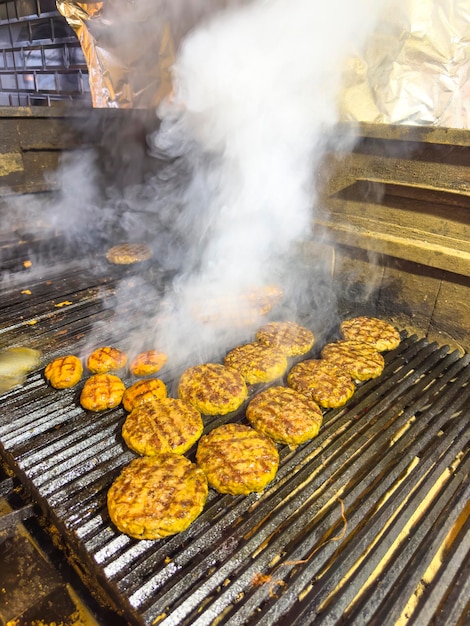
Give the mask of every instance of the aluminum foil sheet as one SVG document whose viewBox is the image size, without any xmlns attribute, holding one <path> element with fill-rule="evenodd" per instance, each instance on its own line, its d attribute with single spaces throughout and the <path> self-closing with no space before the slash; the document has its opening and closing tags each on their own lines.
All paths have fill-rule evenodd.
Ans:
<svg viewBox="0 0 470 626">
<path fill-rule="evenodd" d="M 385 6 L 375 30 L 359 55 L 350 58 L 344 71 L 340 103 L 341 120 L 396 124 L 415 124 L 462 128 L 470 127 L 470 0 L 391 0 Z M 162 0 L 108 0 L 104 2 L 77 2 L 73 0 L 57 0 L 58 9 L 78 35 L 89 69 L 90 88 L 94 107 L 141 108 L 154 108 L 171 92 L 171 69 L 180 39 L 204 17 L 227 6 L 242 4 L 245 0 L 205 0 L 186 0 L 183 13 L 180 1 Z"/>
<path fill-rule="evenodd" d="M 470 128 L 470 0 L 393 0 L 385 8 L 374 32 L 361 55 L 350 59 L 344 75 L 344 90 L 342 95 L 341 110 L 343 119 L 378 123 L 432 125 L 454 128 Z"/>
<path fill-rule="evenodd" d="M 185 34 L 207 15 L 231 5 L 237 5 L 237 0 L 185 0 L 183 8 L 181 0 L 115 0 L 80 2 L 73 0 L 57 0 L 56 4 L 59 12 L 63 15 L 78 37 L 88 66 L 90 87 L 93 105 L 97 108 L 155 108 L 172 90 L 171 71 L 178 43 Z"/>
</svg>

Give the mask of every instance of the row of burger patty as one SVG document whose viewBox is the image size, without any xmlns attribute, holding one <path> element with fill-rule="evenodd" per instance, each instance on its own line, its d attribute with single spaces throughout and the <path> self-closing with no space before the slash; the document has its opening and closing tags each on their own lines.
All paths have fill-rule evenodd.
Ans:
<svg viewBox="0 0 470 626">
<path fill-rule="evenodd" d="M 165 384 L 158 378 L 143 378 L 127 388 L 117 375 L 110 373 L 124 366 L 128 358 L 122 352 L 109 346 L 95 350 L 87 360 L 87 367 L 93 374 L 85 383 L 80 396 L 81 405 L 88 410 L 102 410 L 122 404 L 128 413 L 122 428 L 123 439 L 129 447 L 140 455 L 122 470 L 108 491 L 108 508 L 111 519 L 119 530 L 135 538 L 157 539 L 185 530 L 203 510 L 210 486 L 222 493 L 243 494 L 262 491 L 275 477 L 280 462 L 276 442 L 294 447 L 317 436 L 322 422 L 322 408 L 342 406 L 353 395 L 356 381 L 380 376 L 384 365 L 380 351 L 394 349 L 400 341 L 399 333 L 388 323 L 374 318 L 358 317 L 343 322 L 341 326 L 342 340 L 326 345 L 321 352 L 321 358 L 300 361 L 288 371 L 287 385 L 274 385 L 256 394 L 246 407 L 246 417 L 252 427 L 234 422 L 219 426 L 201 438 L 204 427 L 202 415 L 225 415 L 238 409 L 248 397 L 248 384 L 267 383 L 280 379 L 288 369 L 288 357 L 307 355 L 314 343 L 314 335 L 309 329 L 290 321 L 270 322 L 257 332 L 255 341 L 236 347 L 227 354 L 223 363 L 207 363 L 190 367 L 182 374 L 178 386 L 178 398 L 168 398 Z M 71 355 L 57 359 L 46 367 L 45 376 L 53 387 L 64 388 L 77 384 L 84 372 L 79 358 Z M 130 364 L 130 371 L 137 376 L 153 375 L 166 363 L 166 355 L 156 351 L 139 354 Z M 196 464 L 183 456 L 197 441 Z"/>
</svg>

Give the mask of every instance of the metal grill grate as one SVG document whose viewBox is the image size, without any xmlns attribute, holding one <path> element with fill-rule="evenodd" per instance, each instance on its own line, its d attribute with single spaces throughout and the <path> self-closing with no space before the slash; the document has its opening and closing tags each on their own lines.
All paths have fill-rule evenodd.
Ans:
<svg viewBox="0 0 470 626">
<path fill-rule="evenodd" d="M 286 447 L 280 448 L 281 464 L 276 479 L 262 495 L 232 497 L 211 493 L 203 514 L 183 534 L 158 541 L 137 541 L 117 532 L 109 521 L 106 508 L 106 491 L 122 466 L 134 456 L 121 440 L 120 431 L 125 416 L 122 408 L 92 415 L 79 407 L 77 390 L 57 391 L 47 386 L 40 371 L 30 375 L 25 386 L 9 392 L 0 399 L 0 452 L 59 531 L 62 542 L 83 571 L 90 588 L 95 588 L 133 624 L 343 624 L 394 624 L 400 619 L 413 624 L 461 624 L 469 612 L 468 567 L 470 552 L 469 512 L 470 358 L 414 336 L 404 336 L 398 349 L 386 355 L 386 367 L 381 378 L 362 384 L 344 409 L 326 411 L 319 437 L 293 451 Z M 34 337 L 47 344 L 50 356 L 74 349 L 97 322 L 113 314 L 101 303 L 116 287 L 119 276 L 94 270 L 92 261 L 86 266 L 75 263 L 31 285 L 34 297 L 21 323 L 17 324 L 21 298 L 3 300 L 3 334 L 19 339 L 32 318 L 38 321 Z M 226 420 L 244 421 L 243 409 L 236 415 L 206 420 L 206 431 Z M 54 310 L 54 303 L 67 297 L 73 304 L 64 310 Z M 96 342 L 106 340 L 104 329 Z"/>
</svg>

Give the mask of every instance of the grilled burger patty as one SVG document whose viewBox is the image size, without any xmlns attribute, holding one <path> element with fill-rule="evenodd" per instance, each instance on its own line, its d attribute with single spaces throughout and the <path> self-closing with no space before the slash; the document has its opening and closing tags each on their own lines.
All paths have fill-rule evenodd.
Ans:
<svg viewBox="0 0 470 626">
<path fill-rule="evenodd" d="M 114 246 L 107 251 L 106 256 L 108 261 L 114 264 L 131 264 L 141 262 L 150 259 L 152 255 L 152 250 L 148 245 L 141 243 L 127 243 Z"/>
<path fill-rule="evenodd" d="M 127 364 L 127 356 L 119 349 L 109 346 L 105 346 L 96 349 L 88 356 L 86 364 L 88 369 L 93 373 L 98 374 L 102 374 L 121 369 Z"/>
<path fill-rule="evenodd" d="M 309 329 L 294 322 L 290 321 L 274 321 L 268 323 L 258 330 L 256 334 L 256 339 L 265 345 L 282 351 L 285 355 L 290 356 L 301 355 L 307 353 L 312 347 L 314 343 L 314 335 Z"/>
<path fill-rule="evenodd" d="M 384 368 L 384 360 L 382 355 L 369 345 L 363 342 L 352 340 L 341 340 L 336 342 L 325 345 L 321 352 L 322 358 L 348 372 L 353 379 L 362 381 L 378 377 L 382 372 Z"/>
<path fill-rule="evenodd" d="M 130 372 L 135 376 L 146 376 L 151 375 L 159 371 L 164 366 L 167 361 L 167 354 L 154 350 L 150 350 L 139 354 L 131 361 L 129 368 Z"/>
<path fill-rule="evenodd" d="M 57 389 L 63 389 L 75 386 L 80 381 L 83 371 L 82 361 L 77 357 L 73 355 L 68 355 L 66 356 L 57 358 L 46 366 L 44 374 L 51 386 Z"/>
<path fill-rule="evenodd" d="M 349 373 L 329 361 L 318 359 L 310 359 L 298 363 L 292 367 L 287 378 L 287 384 L 293 389 L 300 393 L 304 394 L 325 408 L 335 408 L 343 405 L 353 396 L 355 389 L 355 385 Z"/>
<path fill-rule="evenodd" d="M 202 437 L 199 442 L 196 455 L 196 461 L 206 475 L 210 485 L 220 492 L 235 495 L 262 491 L 275 476 L 279 465 L 279 455 L 275 444 L 267 437 L 250 427 L 236 423 L 229 423 L 213 429 L 209 434 Z"/>
<path fill-rule="evenodd" d="M 238 409 L 247 397 L 247 387 L 241 374 L 233 369 L 217 363 L 207 363 L 191 367 L 184 371 L 180 378 L 178 386 L 178 397 L 192 405 L 204 415 L 223 415 Z"/>
<path fill-rule="evenodd" d="M 287 368 L 287 359 L 282 352 L 274 348 L 270 348 L 258 342 L 254 342 L 236 347 L 227 354 L 224 359 L 224 364 L 238 371 L 247 383 L 252 384 L 263 382 L 269 382 L 281 377 Z"/>
<path fill-rule="evenodd" d="M 84 409 L 95 411 L 101 411 L 118 406 L 121 402 L 125 389 L 125 385 L 118 376 L 110 374 L 97 374 L 90 377 L 85 383 L 80 396 L 80 403 Z"/>
<path fill-rule="evenodd" d="M 138 406 L 153 400 L 167 397 L 167 389 L 165 383 L 161 380 L 157 378 L 152 378 L 138 381 L 126 389 L 121 400 L 125 409 L 128 413 Z"/>
<path fill-rule="evenodd" d="M 271 438 L 276 442 L 295 446 L 315 437 L 318 433 L 322 422 L 322 412 L 317 404 L 300 393 L 287 387 L 279 386 L 274 386 L 259 393 L 249 402 L 246 412 L 246 416 L 251 425 L 259 432 Z"/>
<path fill-rule="evenodd" d="M 341 333 L 344 339 L 361 341 L 370 345 L 380 352 L 395 349 L 400 343 L 400 334 L 392 325 L 385 321 L 380 319 L 363 316 L 349 319 L 342 322 L 340 326 Z"/>
<path fill-rule="evenodd" d="M 201 437 L 203 430 L 203 423 L 200 413 L 192 406 L 179 399 L 165 398 L 139 405 L 127 416 L 122 429 L 122 436 L 128 446 L 139 454 L 151 456 L 161 452 L 172 452 L 182 454 L 188 450 Z"/>
<path fill-rule="evenodd" d="M 111 520 L 121 532 L 138 539 L 157 539 L 178 533 L 186 529 L 202 513 L 208 494 L 207 480 L 202 470 L 184 456 L 171 453 L 160 453 L 155 455 L 136 458 L 122 470 L 109 489 L 107 497 L 108 510 Z"/>
</svg>

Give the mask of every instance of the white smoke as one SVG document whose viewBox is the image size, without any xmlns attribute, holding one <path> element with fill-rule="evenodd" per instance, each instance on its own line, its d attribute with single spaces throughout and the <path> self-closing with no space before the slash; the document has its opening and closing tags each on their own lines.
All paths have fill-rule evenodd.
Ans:
<svg viewBox="0 0 470 626">
<path fill-rule="evenodd" d="M 166 323 L 160 322 L 159 334 L 168 344 L 170 337 L 187 351 L 190 345 L 201 341 L 201 329 L 195 329 L 194 306 L 206 307 L 217 296 L 226 297 L 235 306 L 236 296 L 254 287 L 275 282 L 280 259 L 288 258 L 292 245 L 310 236 L 312 213 L 315 203 L 314 178 L 326 136 L 339 120 L 337 102 L 345 60 L 360 51 L 384 3 L 378 0 L 259 0 L 220 14 L 188 35 L 183 41 L 174 69 L 174 98 L 161 107 L 162 127 L 150 142 L 155 154 L 182 157 L 190 162 L 191 179 L 178 220 L 190 229 L 185 241 L 188 271 L 177 279 L 167 304 L 172 313 Z"/>
</svg>

